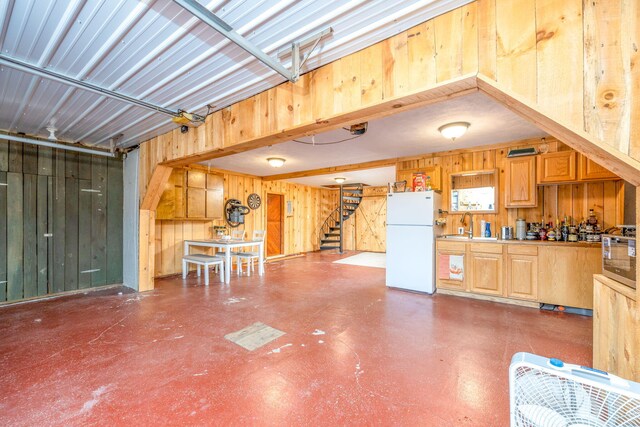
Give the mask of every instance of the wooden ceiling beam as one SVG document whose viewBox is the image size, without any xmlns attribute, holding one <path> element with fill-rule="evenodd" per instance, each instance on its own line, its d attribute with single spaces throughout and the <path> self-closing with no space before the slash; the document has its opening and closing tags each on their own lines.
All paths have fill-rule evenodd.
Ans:
<svg viewBox="0 0 640 427">
<path fill-rule="evenodd" d="M 391 159 L 379 160 L 354 164 L 350 164 L 331 167 L 320 168 L 311 170 L 301 171 L 274 175 L 264 176 L 261 178 L 265 181 L 272 181 L 306 177 L 331 174 L 345 172 L 360 170 L 380 168 L 382 167 L 395 166 L 400 159 L 398 158 L 393 158 Z"/>
<path fill-rule="evenodd" d="M 518 95 L 507 89 L 489 77 L 479 74 L 477 78 L 478 87 L 481 92 L 489 96 L 520 116 L 561 141 L 635 186 L 640 186 L 640 162 L 625 154 L 614 147 L 596 139 L 592 136 L 571 126 L 551 117 L 541 106 L 533 104 L 522 96 Z"/>
</svg>

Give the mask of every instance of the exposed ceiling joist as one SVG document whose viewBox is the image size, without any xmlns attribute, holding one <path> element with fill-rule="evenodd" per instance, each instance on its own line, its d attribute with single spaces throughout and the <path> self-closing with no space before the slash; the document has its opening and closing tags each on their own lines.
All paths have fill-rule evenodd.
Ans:
<svg viewBox="0 0 640 427">
<path fill-rule="evenodd" d="M 68 76 L 13 58 L 0 54 L 0 64 L 21 71 L 68 85 L 100 95 L 121 101 L 153 111 L 159 113 L 167 115 L 173 118 L 182 118 L 185 112 L 179 111 L 175 111 L 141 100 L 84 81 L 78 80 Z M 193 114 L 188 114 L 195 120 L 200 121 L 204 121 L 204 117 Z"/>
<path fill-rule="evenodd" d="M 27 144 L 42 146 L 69 151 L 78 152 L 107 157 L 116 157 L 116 153 L 112 151 L 107 151 L 82 147 L 75 145 L 58 143 L 39 139 L 0 133 L 0 139 L 24 143 Z"/>
<path fill-rule="evenodd" d="M 322 38 L 333 32 L 332 28 L 326 29 L 311 37 L 300 42 L 296 42 L 292 43 L 292 69 L 288 70 L 279 62 L 268 55 L 257 46 L 250 41 L 239 34 L 230 25 L 210 11 L 196 0 L 172 0 L 176 3 L 227 38 L 247 52 L 288 80 L 295 83 L 299 78 L 301 68 L 310 54 L 305 58 L 301 58 L 300 53 L 301 47 L 313 44 L 312 52 Z"/>
<path fill-rule="evenodd" d="M 321 168 L 310 170 L 281 174 L 277 175 L 264 176 L 261 178 L 265 181 L 271 181 L 307 177 L 319 175 L 333 174 L 339 172 L 344 172 L 367 169 L 372 169 L 393 166 L 400 160 L 397 158 L 379 160 L 355 164 L 344 165 L 332 167 Z"/>
</svg>

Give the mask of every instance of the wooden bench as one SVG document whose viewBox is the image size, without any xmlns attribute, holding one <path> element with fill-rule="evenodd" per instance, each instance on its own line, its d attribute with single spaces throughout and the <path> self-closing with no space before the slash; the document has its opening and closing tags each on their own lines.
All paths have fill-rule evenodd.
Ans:
<svg viewBox="0 0 640 427">
<path fill-rule="evenodd" d="M 188 272 L 188 264 L 196 264 L 197 268 L 197 276 L 201 277 L 201 266 L 204 266 L 205 280 L 205 285 L 209 286 L 209 275 L 208 266 L 219 266 L 220 273 L 220 280 L 224 283 L 224 259 L 220 257 L 203 254 L 191 254 L 183 257 L 182 262 L 182 278 L 186 279 Z"/>
</svg>

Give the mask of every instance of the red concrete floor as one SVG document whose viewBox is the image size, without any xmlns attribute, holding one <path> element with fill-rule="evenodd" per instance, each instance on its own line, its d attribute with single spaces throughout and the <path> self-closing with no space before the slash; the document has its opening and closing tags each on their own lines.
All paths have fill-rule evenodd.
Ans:
<svg viewBox="0 0 640 427">
<path fill-rule="evenodd" d="M 214 276 L 208 289 L 192 274 L 184 283 L 179 277 L 157 281 L 157 290 L 142 294 L 107 291 L 0 308 L 0 425 L 345 425 L 508 426 L 508 365 L 514 352 L 525 351 L 561 358 L 572 363 L 591 364 L 591 318 L 440 295 L 425 296 L 384 288 L 384 269 L 332 264 L 338 254 L 315 254 L 267 265 L 265 277 L 233 277 L 230 286 L 221 285 Z M 256 322 L 263 322 L 287 334 L 251 353 L 223 337 Z M 312 335 L 317 328 L 326 334 Z"/>
</svg>

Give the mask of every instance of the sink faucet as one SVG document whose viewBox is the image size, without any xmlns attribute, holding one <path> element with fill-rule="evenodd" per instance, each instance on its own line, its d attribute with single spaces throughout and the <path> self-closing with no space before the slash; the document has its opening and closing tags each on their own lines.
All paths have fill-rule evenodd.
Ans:
<svg viewBox="0 0 640 427">
<path fill-rule="evenodd" d="M 464 225 L 465 223 L 465 219 L 468 214 L 469 217 L 469 230 L 465 233 L 467 233 L 469 238 L 472 239 L 473 237 L 473 215 L 467 211 L 462 216 L 460 220 L 460 223 Z"/>
</svg>

